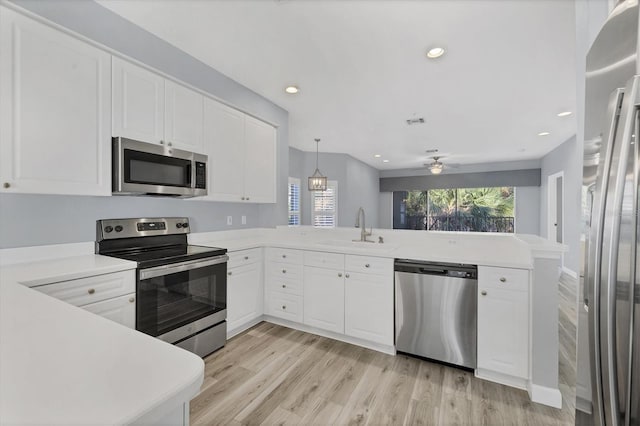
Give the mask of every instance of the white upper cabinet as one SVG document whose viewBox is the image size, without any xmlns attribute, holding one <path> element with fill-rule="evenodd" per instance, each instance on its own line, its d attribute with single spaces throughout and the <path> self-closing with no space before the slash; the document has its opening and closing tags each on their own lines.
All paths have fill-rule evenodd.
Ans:
<svg viewBox="0 0 640 426">
<path fill-rule="evenodd" d="M 276 129 L 270 125 L 211 99 L 205 97 L 204 136 L 204 153 L 209 156 L 208 179 L 208 196 L 199 198 L 218 201 L 270 203 L 276 203 Z"/>
<path fill-rule="evenodd" d="M 2 7 L 0 17 L 0 190 L 6 192 L 93 195 L 111 195 L 111 164 L 110 155 L 111 123 L 111 55 L 93 46 L 43 24 Z"/>
<path fill-rule="evenodd" d="M 204 95 L 167 80 L 165 82 L 165 138 L 167 143 L 172 145 L 177 148 L 197 152 L 203 152 L 203 131 Z"/>
<path fill-rule="evenodd" d="M 276 132 L 275 128 L 250 116 L 245 116 L 245 123 L 246 160 L 245 167 L 245 196 L 247 200 L 260 203 L 275 203 L 276 199 Z"/>
<path fill-rule="evenodd" d="M 244 196 L 244 166 L 245 162 L 244 123 L 245 114 L 229 107 L 207 98 L 205 102 L 205 124 L 204 128 L 205 146 L 205 152 L 208 156 L 208 194 L 206 198 L 219 201 L 241 201 Z"/>
<path fill-rule="evenodd" d="M 166 79 L 160 75 L 114 56 L 113 61 L 113 136 L 120 136 L 151 143 L 167 144 L 176 148 L 200 153 L 204 151 L 203 144 L 204 96 L 200 93 Z"/>
<path fill-rule="evenodd" d="M 143 68 L 113 56 L 113 136 L 120 136 L 142 141 L 158 143 L 164 139 L 164 119 L 165 99 L 164 92 L 165 88 L 164 78 Z"/>
</svg>

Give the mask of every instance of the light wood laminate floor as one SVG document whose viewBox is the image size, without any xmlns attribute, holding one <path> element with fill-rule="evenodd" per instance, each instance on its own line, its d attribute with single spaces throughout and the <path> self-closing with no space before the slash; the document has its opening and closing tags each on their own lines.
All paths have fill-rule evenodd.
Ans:
<svg viewBox="0 0 640 426">
<path fill-rule="evenodd" d="M 560 281 L 559 331 L 560 335 L 560 386 L 563 397 L 563 409 L 559 410 L 530 402 L 527 392 L 475 378 L 470 372 L 406 356 L 391 356 L 367 349 L 264 322 L 228 341 L 226 347 L 206 358 L 205 379 L 201 392 L 191 403 L 191 421 L 192 425 L 265 424 L 320 424 L 497 425 L 507 424 L 528 425 L 574 424 L 575 370 L 575 281 L 563 275 Z"/>
</svg>

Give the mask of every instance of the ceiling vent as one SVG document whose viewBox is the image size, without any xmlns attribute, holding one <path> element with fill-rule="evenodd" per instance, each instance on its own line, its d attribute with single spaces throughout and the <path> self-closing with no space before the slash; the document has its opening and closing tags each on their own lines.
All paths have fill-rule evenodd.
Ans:
<svg viewBox="0 0 640 426">
<path fill-rule="evenodd" d="M 423 118 L 413 118 L 411 119 L 407 119 L 406 121 L 407 125 L 419 124 L 423 124 L 425 123 L 425 119 Z"/>
</svg>

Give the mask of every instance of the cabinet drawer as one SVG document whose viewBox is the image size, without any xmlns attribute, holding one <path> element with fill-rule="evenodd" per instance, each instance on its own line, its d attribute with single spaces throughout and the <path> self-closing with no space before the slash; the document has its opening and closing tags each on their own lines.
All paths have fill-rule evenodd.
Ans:
<svg viewBox="0 0 640 426">
<path fill-rule="evenodd" d="M 300 250 L 289 249 L 279 248 L 267 248 L 266 256 L 269 261 L 284 263 L 295 264 L 303 264 L 303 252 Z"/>
<path fill-rule="evenodd" d="M 303 289 L 302 280 L 293 279 L 285 277 L 268 277 L 266 284 L 266 288 L 270 291 L 274 291 L 288 294 L 302 296 L 303 294 Z"/>
<path fill-rule="evenodd" d="M 345 255 L 341 254 L 322 252 L 308 251 L 304 251 L 304 266 L 313 266 L 323 268 L 327 268 L 340 270 L 344 270 L 345 260 Z"/>
<path fill-rule="evenodd" d="M 303 265 L 295 265 L 278 262 L 268 262 L 267 264 L 266 273 L 267 279 L 279 279 L 283 278 L 287 279 L 294 280 L 301 282 L 303 278 Z"/>
<path fill-rule="evenodd" d="M 231 252 L 228 252 L 229 259 L 227 264 L 227 268 L 229 269 L 240 266 L 254 263 L 262 261 L 262 253 L 261 248 L 253 248 L 255 249 L 250 249 Z"/>
<path fill-rule="evenodd" d="M 345 255 L 345 271 L 366 273 L 393 276 L 393 259 L 366 256 L 352 255 Z"/>
<path fill-rule="evenodd" d="M 478 285 L 480 289 L 490 289 L 488 288 L 521 291 L 528 292 L 529 270 L 507 268 L 478 266 Z"/>
<path fill-rule="evenodd" d="M 127 295 L 122 296 L 82 306 L 83 309 L 133 329 L 135 328 L 135 292 Z"/>
<path fill-rule="evenodd" d="M 40 286 L 33 288 L 41 292 L 76 306 L 80 306 L 132 293 L 135 293 L 135 270 L 129 270 L 120 272 L 89 277 Z"/>
<path fill-rule="evenodd" d="M 302 300 L 300 296 L 287 295 L 275 292 L 269 292 L 267 299 L 267 314 L 277 317 L 300 323 L 303 321 Z"/>
</svg>

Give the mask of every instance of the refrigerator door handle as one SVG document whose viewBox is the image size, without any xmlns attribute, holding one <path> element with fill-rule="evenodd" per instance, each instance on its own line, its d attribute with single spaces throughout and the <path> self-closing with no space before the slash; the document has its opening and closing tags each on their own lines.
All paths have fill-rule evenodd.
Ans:
<svg viewBox="0 0 640 426">
<path fill-rule="evenodd" d="M 604 233 L 602 255 L 603 264 L 602 269 L 604 281 L 600 284 L 606 285 L 606 303 L 602 304 L 604 311 L 605 326 L 600 328 L 604 338 L 606 357 L 606 371 L 602 372 L 603 379 L 606 383 L 606 400 L 605 407 L 609 407 L 609 413 L 605 412 L 605 422 L 614 426 L 618 426 L 620 422 L 619 404 L 620 398 L 618 391 L 618 377 L 616 329 L 616 296 L 618 273 L 618 242 L 620 238 L 621 217 L 624 188 L 631 139 L 635 128 L 635 120 L 639 94 L 640 76 L 634 76 L 627 84 L 619 121 L 620 128 L 615 137 L 620 140 L 615 143 L 614 150 L 619 150 L 618 163 L 611 166 L 617 166 L 612 188 L 613 198 L 610 208 L 604 212 L 611 220 L 610 228 L 605 226 Z"/>
</svg>

